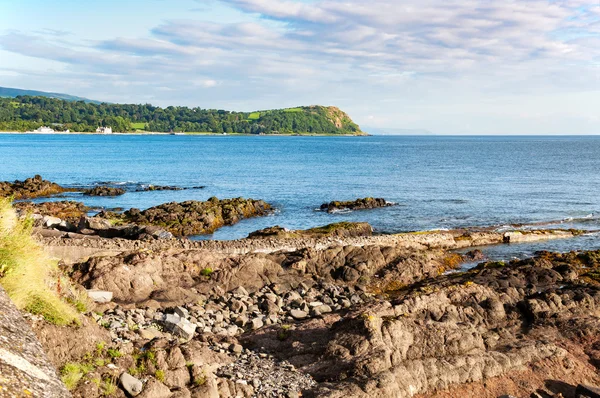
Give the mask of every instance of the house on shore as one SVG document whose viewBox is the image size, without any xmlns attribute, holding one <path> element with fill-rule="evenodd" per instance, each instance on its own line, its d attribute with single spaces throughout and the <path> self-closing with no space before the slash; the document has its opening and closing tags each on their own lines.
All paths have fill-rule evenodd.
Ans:
<svg viewBox="0 0 600 398">
<path fill-rule="evenodd" d="M 33 133 L 44 134 L 51 134 L 55 132 L 52 128 L 44 126 L 43 126 L 33 131 Z"/>
<path fill-rule="evenodd" d="M 96 131 L 97 133 L 106 134 L 112 134 L 113 132 L 111 127 L 98 127 Z"/>
</svg>

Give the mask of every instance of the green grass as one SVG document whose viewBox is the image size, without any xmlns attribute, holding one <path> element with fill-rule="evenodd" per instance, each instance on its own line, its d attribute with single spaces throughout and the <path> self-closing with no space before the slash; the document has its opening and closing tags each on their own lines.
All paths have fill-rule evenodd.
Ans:
<svg viewBox="0 0 600 398">
<path fill-rule="evenodd" d="M 144 122 L 133 122 L 129 125 L 131 125 L 131 129 L 138 130 L 145 130 L 146 126 L 146 123 Z"/>
<path fill-rule="evenodd" d="M 22 220 L 18 219 L 9 199 L 3 198 L 0 202 L 0 283 L 14 303 L 18 308 L 32 313 L 41 315 L 49 322 L 59 325 L 67 325 L 78 321 L 79 317 L 76 309 L 60 298 L 60 275 L 57 268 L 57 264 L 48 257 L 38 243 L 34 241 L 31 235 L 32 224 L 31 220 Z"/>
<path fill-rule="evenodd" d="M 261 113 L 259 112 L 252 112 L 248 117 L 249 120 L 258 120 L 260 117 Z"/>
<path fill-rule="evenodd" d="M 88 364 L 76 363 L 66 363 L 62 368 L 60 372 L 61 376 L 61 380 L 70 391 L 76 388 L 82 378 L 86 375 L 93 370 L 93 366 Z"/>
<path fill-rule="evenodd" d="M 286 108 L 288 109 L 283 109 L 284 112 L 292 113 L 299 112 L 303 112 L 303 109 L 301 108 Z"/>
</svg>

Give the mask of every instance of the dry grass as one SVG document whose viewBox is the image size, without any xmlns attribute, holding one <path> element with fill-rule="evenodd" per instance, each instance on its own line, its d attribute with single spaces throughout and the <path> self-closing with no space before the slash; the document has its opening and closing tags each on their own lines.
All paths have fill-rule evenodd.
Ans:
<svg viewBox="0 0 600 398">
<path fill-rule="evenodd" d="M 41 315 L 50 322 L 59 325 L 66 325 L 78 321 L 78 316 L 76 310 L 60 298 L 60 283 L 56 283 L 60 278 L 56 264 L 48 257 L 40 246 L 31 238 L 31 220 L 19 220 L 8 199 L 0 199 L 0 283 L 18 308 L 32 313 Z M 55 286 L 51 287 L 53 281 Z"/>
</svg>

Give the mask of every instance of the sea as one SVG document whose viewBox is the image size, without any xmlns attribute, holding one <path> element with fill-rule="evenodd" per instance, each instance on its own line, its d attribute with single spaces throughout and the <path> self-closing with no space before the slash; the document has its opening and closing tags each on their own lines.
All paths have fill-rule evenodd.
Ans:
<svg viewBox="0 0 600 398">
<path fill-rule="evenodd" d="M 0 134 L 0 180 L 24 179 L 36 174 L 65 186 L 91 186 L 105 184 L 123 186 L 129 190 L 125 195 L 113 198 L 86 197 L 78 193 L 70 193 L 50 200 L 77 200 L 96 208 L 146 208 L 166 202 L 240 197 L 264 199 L 277 209 L 271 216 L 244 220 L 236 225 L 222 228 L 210 235 L 191 238 L 228 240 L 246 237 L 252 231 L 276 225 L 293 229 L 304 229 L 342 221 L 368 221 L 379 234 L 413 231 L 477 227 L 509 228 L 513 224 L 522 224 L 527 228 L 579 228 L 590 232 L 575 240 L 521 246 L 510 249 L 489 249 L 499 257 L 526 255 L 537 250 L 553 249 L 562 250 L 600 248 L 600 165 L 600 136 L 398 136 L 330 137 L 140 135 L 62 135 Z M 385 198 L 395 206 L 370 210 L 329 214 L 317 210 L 322 203 L 335 200 L 351 200 L 368 196 Z M 135 192 L 146 185 L 170 185 L 194 189 L 178 191 Z"/>
</svg>

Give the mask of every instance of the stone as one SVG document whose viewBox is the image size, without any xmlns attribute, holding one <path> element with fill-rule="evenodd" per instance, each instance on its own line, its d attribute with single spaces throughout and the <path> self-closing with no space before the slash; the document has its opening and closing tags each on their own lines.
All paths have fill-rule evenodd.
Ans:
<svg viewBox="0 0 600 398">
<path fill-rule="evenodd" d="M 332 312 L 332 308 L 328 305 L 321 305 L 315 308 L 315 310 L 320 311 L 318 312 L 322 314 L 326 313 L 330 313 Z"/>
<path fill-rule="evenodd" d="M 138 329 L 138 333 L 143 339 L 148 340 L 152 340 L 156 338 L 159 338 L 163 337 L 163 333 L 161 332 L 157 329 L 153 327 L 148 328 Z"/>
<path fill-rule="evenodd" d="M 93 301 L 97 303 L 107 303 L 112 301 L 113 297 L 113 293 L 109 291 L 96 290 L 92 289 L 93 290 L 87 290 L 88 297 Z"/>
<path fill-rule="evenodd" d="M 186 319 L 179 316 L 175 314 L 166 314 L 162 321 L 167 329 L 172 333 L 187 340 L 189 340 L 193 338 L 196 328 L 196 326 Z"/>
<path fill-rule="evenodd" d="M 125 372 L 120 375 L 120 382 L 124 390 L 132 396 L 137 396 L 142 392 L 143 388 L 143 382 L 138 379 Z"/>
<path fill-rule="evenodd" d="M 231 344 L 229 348 L 231 352 L 238 354 L 243 352 L 243 346 L 239 344 Z"/>
<path fill-rule="evenodd" d="M 84 216 L 79 220 L 78 231 L 82 232 L 88 230 L 97 231 L 110 229 L 112 226 L 109 221 L 101 218 Z"/>
<path fill-rule="evenodd" d="M 61 218 L 49 216 L 44 216 L 42 220 L 44 226 L 48 228 L 51 228 L 59 226 L 62 222 Z"/>
<path fill-rule="evenodd" d="M 296 309 L 294 309 L 290 311 L 290 315 L 295 319 L 300 320 L 304 319 L 308 317 L 308 313 L 304 311 Z"/>
<path fill-rule="evenodd" d="M 256 330 L 264 326 L 262 319 L 258 318 L 253 318 L 251 322 L 251 328 L 252 330 Z"/>
</svg>

